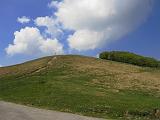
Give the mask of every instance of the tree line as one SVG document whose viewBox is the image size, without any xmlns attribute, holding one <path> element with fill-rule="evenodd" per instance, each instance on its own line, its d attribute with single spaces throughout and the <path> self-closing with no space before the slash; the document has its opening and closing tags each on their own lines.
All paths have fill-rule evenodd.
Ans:
<svg viewBox="0 0 160 120">
<path fill-rule="evenodd" d="M 99 57 L 102 59 L 110 60 L 120 62 L 127 63 L 140 66 L 147 67 L 160 67 L 160 61 L 159 61 L 155 59 L 150 57 L 146 57 L 132 53 L 128 52 L 120 51 L 113 51 L 109 52 L 105 51 L 105 52 L 100 53 Z"/>
</svg>

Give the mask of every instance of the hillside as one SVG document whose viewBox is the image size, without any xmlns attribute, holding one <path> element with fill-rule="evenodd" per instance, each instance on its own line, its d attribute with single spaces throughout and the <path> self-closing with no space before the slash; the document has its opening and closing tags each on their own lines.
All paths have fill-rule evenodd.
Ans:
<svg viewBox="0 0 160 120">
<path fill-rule="evenodd" d="M 48 109 L 79 114 L 96 117 L 107 118 L 115 118 L 117 119 L 132 118 L 134 119 L 139 118 L 142 120 L 147 118 L 152 119 L 158 118 L 160 113 L 154 109 L 160 109 L 160 70 L 151 68 L 145 68 L 127 64 L 93 58 L 89 57 L 67 55 L 69 56 L 55 56 L 47 57 L 28 62 L 21 64 L 9 67 L 0 68 L 0 99 L 6 101 L 7 101 Z"/>
</svg>

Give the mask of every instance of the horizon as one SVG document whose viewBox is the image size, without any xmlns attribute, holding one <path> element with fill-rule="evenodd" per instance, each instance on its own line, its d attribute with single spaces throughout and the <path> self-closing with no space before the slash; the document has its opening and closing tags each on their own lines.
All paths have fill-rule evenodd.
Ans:
<svg viewBox="0 0 160 120">
<path fill-rule="evenodd" d="M 43 56 L 31 59 L 27 60 L 14 64 L 3 66 L 0 65 L 0 68 L 6 67 L 10 67 L 18 65 L 25 64 L 25 63 L 40 59 L 44 58 L 49 57 L 64 56 L 78 56 L 87 57 L 101 59 L 99 56 L 99 54 L 95 56 L 91 56 L 78 54 L 64 54 L 60 55 L 53 55 Z M 127 51 L 102 51 L 105 52 L 129 52 Z M 152 58 L 159 61 L 160 63 L 159 59 L 153 58 L 155 57 L 148 56 L 144 56 L 142 57 L 147 57 Z M 134 53 L 132 54 L 134 54 L 142 56 L 142 55 Z M 132 53 L 131 51 L 130 53 Z"/>
<path fill-rule="evenodd" d="M 159 44 L 160 46 L 160 35 L 159 33 L 160 29 L 159 25 L 160 17 L 160 1 L 156 0 L 134 0 L 136 1 L 128 0 L 124 0 L 120 2 L 113 0 L 103 0 L 99 3 L 98 0 L 84 0 L 80 1 L 66 0 L 50 0 L 42 1 L 38 0 L 32 1 L 33 0 L 24 1 L 16 0 L 10 1 L 6 0 L 2 0 L 0 3 L 0 15 L 2 16 L 0 24 L 0 55 L 1 57 L 0 62 L 0 66 L 8 66 L 26 62 L 35 59 L 47 56 L 58 55 L 70 55 L 68 54 L 82 55 L 96 57 L 100 53 L 104 51 L 126 51 L 149 57 L 152 57 L 160 60 L 160 55 L 159 53 L 160 49 Z"/>
</svg>

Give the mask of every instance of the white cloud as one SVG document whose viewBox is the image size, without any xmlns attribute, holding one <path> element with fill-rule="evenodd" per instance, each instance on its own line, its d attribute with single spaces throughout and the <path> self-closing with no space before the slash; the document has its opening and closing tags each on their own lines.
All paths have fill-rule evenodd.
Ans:
<svg viewBox="0 0 160 120">
<path fill-rule="evenodd" d="M 0 63 L 0 67 L 4 67 L 1 65 Z"/>
<path fill-rule="evenodd" d="M 31 21 L 30 18 L 29 18 L 25 16 L 21 17 L 18 17 L 17 20 L 18 22 L 24 24 L 25 23 L 29 23 Z"/>
<path fill-rule="evenodd" d="M 57 38 L 67 37 L 62 33 L 66 30 L 72 30 L 75 32 L 69 35 L 67 41 L 69 45 L 69 51 L 75 50 L 82 51 L 93 50 L 102 47 L 113 40 L 117 40 L 132 31 L 145 21 L 151 11 L 152 5 L 153 0 L 101 0 L 99 3 L 99 0 L 61 0 L 60 2 L 52 0 L 54 1 L 47 5 L 57 11 L 51 16 L 38 17 L 33 21 L 37 27 L 26 27 L 14 33 L 15 39 L 14 37 L 13 44 L 9 44 L 9 45 L 6 49 L 7 55 L 24 54 L 34 55 L 32 54 L 41 55 L 52 55 L 56 53 L 58 54 L 62 54 L 64 53 L 63 49 L 63 45 L 59 42 Z M 16 20 L 21 23 L 26 23 L 30 22 L 30 19 L 24 16 Z M 44 27 L 44 32 L 39 30 L 40 27 Z"/>
<path fill-rule="evenodd" d="M 94 57 L 99 58 L 99 55 L 101 54 L 98 54 Z"/>
<path fill-rule="evenodd" d="M 48 5 L 49 8 L 54 8 L 58 6 L 59 2 L 57 1 L 51 1 Z"/>
<path fill-rule="evenodd" d="M 52 55 L 56 53 L 59 54 L 63 54 L 63 46 L 59 43 L 57 39 L 44 39 L 44 38 L 40 33 L 39 29 L 32 27 L 26 27 L 26 28 L 19 30 L 21 31 L 17 31 L 14 33 L 15 39 L 13 40 L 13 44 L 10 44 L 6 49 L 7 54 L 13 56 L 11 55 L 19 54 L 36 55 L 36 56 L 43 55 Z"/>
<path fill-rule="evenodd" d="M 50 26 L 55 25 L 55 23 L 54 19 L 51 18 L 47 16 L 45 17 L 40 17 L 36 18 L 35 23 L 37 26 Z"/>
<path fill-rule="evenodd" d="M 151 11 L 152 5 L 153 0 L 101 0 L 99 3 L 99 0 L 64 0 L 55 4 L 56 3 L 52 4 L 56 7 L 57 7 L 57 11 L 54 16 L 57 16 L 58 21 L 62 23 L 63 24 L 65 28 L 70 29 L 75 31 L 75 33 L 68 38 L 68 42 L 71 49 L 75 49 L 80 51 L 83 50 L 90 50 L 95 49 L 101 47 L 107 43 L 111 41 L 116 40 L 132 31 L 145 21 Z"/>
<path fill-rule="evenodd" d="M 100 40 L 103 39 L 104 36 L 103 33 L 89 30 L 79 30 L 75 32 L 74 35 L 69 36 L 68 40 L 70 48 L 72 49 L 77 48 L 75 49 L 79 51 L 84 50 L 89 50 L 87 49 L 95 50 L 93 49 L 97 48 L 97 46 L 100 46 L 104 43 L 99 43 Z"/>
<path fill-rule="evenodd" d="M 37 26 L 42 27 L 46 27 L 45 33 L 46 33 L 52 36 L 52 37 L 56 37 L 62 33 L 62 30 L 61 30 L 57 20 L 54 19 L 54 18 L 47 16 L 45 17 L 37 17 L 34 21 Z"/>
<path fill-rule="evenodd" d="M 57 39 L 52 40 L 54 39 L 47 39 L 42 41 L 42 45 L 39 47 L 42 53 L 46 55 L 52 55 L 57 54 L 55 55 L 59 54 L 63 54 L 64 53 L 63 50 L 63 45 L 59 43 Z"/>
</svg>

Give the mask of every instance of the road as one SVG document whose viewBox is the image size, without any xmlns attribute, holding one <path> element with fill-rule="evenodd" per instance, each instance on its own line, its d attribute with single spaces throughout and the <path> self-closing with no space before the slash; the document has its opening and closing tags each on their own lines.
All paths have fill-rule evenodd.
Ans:
<svg viewBox="0 0 160 120">
<path fill-rule="evenodd" d="M 78 115 L 74 115 L 74 114 L 60 112 L 47 110 L 39 109 L 25 106 L 21 105 L 19 105 L 11 103 L 0 101 L 0 120 L 102 120 L 102 119 L 86 117 Z"/>
</svg>

